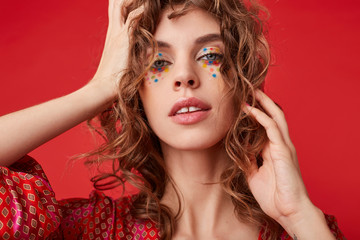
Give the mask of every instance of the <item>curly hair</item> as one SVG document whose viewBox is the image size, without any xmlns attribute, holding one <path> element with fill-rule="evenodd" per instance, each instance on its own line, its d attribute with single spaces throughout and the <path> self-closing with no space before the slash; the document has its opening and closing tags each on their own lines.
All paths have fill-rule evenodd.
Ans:
<svg viewBox="0 0 360 240">
<path fill-rule="evenodd" d="M 224 59 L 220 71 L 228 88 L 227 92 L 234 102 L 234 118 L 230 128 L 222 142 L 223 146 L 232 162 L 223 172 L 219 182 L 226 193 L 230 195 L 235 208 L 235 213 L 239 219 L 265 227 L 264 239 L 278 239 L 282 230 L 281 226 L 263 212 L 249 189 L 246 179 L 252 161 L 257 161 L 258 165 L 262 165 L 261 152 L 267 139 L 265 130 L 257 121 L 242 111 L 240 107 L 246 102 L 259 108 L 254 97 L 254 90 L 263 88 L 270 61 L 270 52 L 268 44 L 265 38 L 264 22 L 261 16 L 267 15 L 266 9 L 254 1 L 227 0 L 134 0 L 122 7 L 122 13 L 126 20 L 130 12 L 139 7 L 144 5 L 144 12 L 135 18 L 130 25 L 132 32 L 129 51 L 128 65 L 121 77 L 118 88 L 118 98 L 112 108 L 100 114 L 98 118 L 101 127 L 98 131 L 107 141 L 96 150 L 87 154 L 87 164 L 101 163 L 107 159 L 112 159 L 112 172 L 106 173 L 100 173 L 92 179 L 95 188 L 101 190 L 114 188 L 127 182 L 139 189 L 139 193 L 136 197 L 132 206 L 131 213 L 137 219 L 151 220 L 158 224 L 162 239 L 170 239 L 174 233 L 175 223 L 179 215 L 181 206 L 178 192 L 179 212 L 173 213 L 169 207 L 160 202 L 164 194 L 166 185 L 171 184 L 176 187 L 166 170 L 159 141 L 157 137 L 149 126 L 138 91 L 141 86 L 146 72 L 150 66 L 143 65 L 147 60 L 147 49 L 152 47 L 155 54 L 157 45 L 153 37 L 160 19 L 161 14 L 165 9 L 172 8 L 173 12 L 167 16 L 171 19 L 183 16 L 194 7 L 205 10 L 217 20 L 220 26 L 221 36 L 225 46 Z M 175 6 L 181 7 L 175 10 Z"/>
</svg>

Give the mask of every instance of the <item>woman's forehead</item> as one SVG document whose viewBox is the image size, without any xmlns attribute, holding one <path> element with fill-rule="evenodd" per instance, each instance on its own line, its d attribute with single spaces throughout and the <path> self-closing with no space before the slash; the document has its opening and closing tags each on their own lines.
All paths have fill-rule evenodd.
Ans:
<svg viewBox="0 0 360 240">
<path fill-rule="evenodd" d="M 157 41 L 168 42 L 178 42 L 179 40 L 183 40 L 196 39 L 202 36 L 209 35 L 215 36 L 216 35 L 220 35 L 220 26 L 217 20 L 211 14 L 204 10 L 199 8 L 195 7 L 190 8 L 184 15 L 178 16 L 174 18 L 169 19 L 168 16 L 174 11 L 181 9 L 181 6 L 177 6 L 174 10 L 170 8 L 165 9 L 161 15 L 160 20 L 155 32 L 154 36 Z"/>
</svg>

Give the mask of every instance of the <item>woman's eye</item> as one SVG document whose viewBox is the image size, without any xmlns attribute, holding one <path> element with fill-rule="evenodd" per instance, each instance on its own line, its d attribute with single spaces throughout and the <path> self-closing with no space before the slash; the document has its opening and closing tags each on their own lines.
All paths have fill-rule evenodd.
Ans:
<svg viewBox="0 0 360 240">
<path fill-rule="evenodd" d="M 223 55 L 215 53 L 211 53 L 203 55 L 200 59 L 202 60 L 213 61 L 221 61 L 223 57 Z"/>
<path fill-rule="evenodd" d="M 161 68 L 168 65 L 168 62 L 164 60 L 156 60 L 152 65 L 151 67 L 154 68 Z"/>
</svg>

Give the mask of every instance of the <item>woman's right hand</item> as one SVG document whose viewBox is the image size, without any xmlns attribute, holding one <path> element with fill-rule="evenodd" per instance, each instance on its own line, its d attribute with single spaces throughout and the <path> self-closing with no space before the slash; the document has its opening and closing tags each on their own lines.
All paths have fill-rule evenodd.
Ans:
<svg viewBox="0 0 360 240">
<path fill-rule="evenodd" d="M 95 83 L 97 85 L 108 89 L 109 98 L 113 99 L 116 95 L 118 83 L 126 67 L 127 67 L 129 50 L 129 39 L 131 32 L 130 24 L 134 18 L 143 12 L 143 7 L 138 8 L 128 14 L 130 15 L 126 19 L 121 14 L 123 5 L 128 3 L 129 0 L 109 0 L 108 15 L 109 21 L 103 53 L 97 70 L 93 78 L 89 83 L 90 85 Z"/>
</svg>

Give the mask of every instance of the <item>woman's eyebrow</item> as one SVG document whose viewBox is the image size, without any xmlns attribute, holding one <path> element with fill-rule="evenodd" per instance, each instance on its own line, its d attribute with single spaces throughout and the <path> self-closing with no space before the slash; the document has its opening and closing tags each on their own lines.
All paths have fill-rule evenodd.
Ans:
<svg viewBox="0 0 360 240">
<path fill-rule="evenodd" d="M 199 45 L 200 44 L 205 44 L 211 42 L 218 41 L 222 41 L 221 35 L 216 33 L 210 33 L 212 34 L 207 34 L 199 37 L 196 39 L 195 40 L 195 44 Z M 157 41 L 157 44 L 159 48 L 171 48 L 171 44 L 167 43 L 168 42 L 160 41 L 161 40 Z"/>
<path fill-rule="evenodd" d="M 213 34 L 207 34 L 196 39 L 195 42 L 197 44 L 203 44 L 216 41 L 222 41 L 221 35 L 216 33 L 211 33 Z"/>
<path fill-rule="evenodd" d="M 169 43 L 162 41 L 156 41 L 159 48 L 171 48 L 171 45 Z"/>
</svg>

